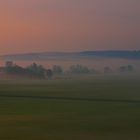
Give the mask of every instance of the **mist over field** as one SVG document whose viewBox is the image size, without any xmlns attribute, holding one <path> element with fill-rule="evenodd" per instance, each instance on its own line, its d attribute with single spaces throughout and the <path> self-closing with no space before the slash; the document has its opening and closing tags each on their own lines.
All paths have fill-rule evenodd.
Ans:
<svg viewBox="0 0 140 140">
<path fill-rule="evenodd" d="M 68 70 L 70 66 L 75 65 L 82 65 L 90 68 L 91 69 L 95 69 L 101 72 L 103 72 L 103 71 L 105 67 L 109 67 L 113 71 L 115 72 L 120 68 L 118 67 L 131 65 L 133 66 L 135 70 L 134 72 L 135 74 L 139 74 L 140 72 L 140 51 L 84 51 L 82 52 L 50 52 L 34 53 L 16 54 L 6 55 L 0 56 L 0 63 L 1 65 L 5 65 L 5 62 L 8 61 L 12 61 L 16 64 L 25 67 L 35 62 L 36 63 L 46 68 L 51 68 L 55 65 L 57 65 L 61 66 L 64 70 Z"/>
<path fill-rule="evenodd" d="M 140 140 L 140 0 L 0 0 L 0 140 Z"/>
<path fill-rule="evenodd" d="M 71 53 L 53 53 L 37 53 L 9 55 L 1 56 L 0 59 L 0 104 L 1 102 L 0 111 L 0 121 L 1 125 L 0 130 L 0 139 L 7 140 L 39 140 L 37 139 L 46 140 L 84 140 L 88 138 L 90 140 L 111 140 L 117 138 L 116 140 L 136 140 L 140 139 L 140 90 L 139 86 L 140 80 L 140 61 L 139 56 L 130 55 L 128 56 L 123 55 L 123 56 L 118 55 L 116 56 L 110 54 L 98 55 L 94 56 L 91 54 Z"/>
</svg>

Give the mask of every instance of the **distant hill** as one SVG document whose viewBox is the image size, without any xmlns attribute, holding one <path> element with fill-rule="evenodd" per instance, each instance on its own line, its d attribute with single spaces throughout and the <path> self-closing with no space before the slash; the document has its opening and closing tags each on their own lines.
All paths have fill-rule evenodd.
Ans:
<svg viewBox="0 0 140 140">
<path fill-rule="evenodd" d="M 49 52 L 33 53 L 18 54 L 6 55 L 0 56 L 0 59 L 3 60 L 65 60 L 63 59 L 68 60 L 76 59 L 89 58 L 113 58 L 130 59 L 139 59 L 140 61 L 140 51 L 85 51 L 81 52 Z"/>
<path fill-rule="evenodd" d="M 140 59 L 140 51 L 86 51 L 81 53 L 88 56 L 93 56 L 100 57 L 105 58 L 103 57 L 112 58 L 118 58 L 133 59 Z"/>
</svg>

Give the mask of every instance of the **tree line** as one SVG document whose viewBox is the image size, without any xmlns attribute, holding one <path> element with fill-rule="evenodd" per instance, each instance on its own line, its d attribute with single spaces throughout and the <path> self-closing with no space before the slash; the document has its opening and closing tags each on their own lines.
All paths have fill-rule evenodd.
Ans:
<svg viewBox="0 0 140 140">
<path fill-rule="evenodd" d="M 10 65 L 6 65 L 4 69 L 5 72 L 9 74 L 13 74 L 22 75 L 33 77 L 40 78 L 52 78 L 53 74 L 52 70 L 50 69 L 46 69 L 41 65 L 39 65 L 35 63 L 32 64 L 26 67 L 25 68 L 15 64 Z"/>
<path fill-rule="evenodd" d="M 97 74 L 101 73 L 108 74 L 116 72 L 110 67 L 109 66 L 105 67 L 104 68 L 102 72 L 99 71 L 95 69 L 90 69 L 89 67 L 82 65 L 79 64 L 70 66 L 68 70 L 64 70 L 60 65 L 54 65 L 51 69 L 47 69 L 42 66 L 35 63 L 32 64 L 26 67 L 25 68 L 15 64 L 7 65 L 4 67 L 4 71 L 7 73 L 12 74 L 16 74 L 30 76 L 40 78 L 46 78 L 50 79 L 55 75 L 72 74 L 76 74 L 74 75 L 81 74 Z M 128 65 L 124 66 L 120 66 L 116 71 L 120 73 L 133 73 L 135 70 L 133 66 L 131 65 Z"/>
</svg>

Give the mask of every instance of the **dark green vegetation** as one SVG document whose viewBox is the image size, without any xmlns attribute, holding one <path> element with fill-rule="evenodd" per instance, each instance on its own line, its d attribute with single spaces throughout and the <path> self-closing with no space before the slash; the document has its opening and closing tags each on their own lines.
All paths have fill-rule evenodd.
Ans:
<svg viewBox="0 0 140 140">
<path fill-rule="evenodd" d="M 41 79 L 49 78 L 50 79 L 53 75 L 53 73 L 51 69 L 46 69 L 41 65 L 37 65 L 39 64 L 34 63 L 25 68 L 17 65 L 15 63 L 14 65 L 12 61 L 7 61 L 6 64 L 6 66 L 1 69 L 3 69 L 2 72 L 7 74 L 21 76 L 32 78 L 36 78 Z"/>
<path fill-rule="evenodd" d="M 71 79 L 39 81 L 1 81 L 0 84 L 0 140 L 86 140 L 84 139 L 93 140 L 132 140 L 136 140 L 140 139 L 140 78 L 125 78 L 127 77 L 120 78 L 116 76 L 112 77 L 91 77 Z M 70 97 L 78 99 L 76 100 L 72 100 L 60 99 L 61 97 L 69 99 Z M 85 100 L 81 100 L 86 98 L 95 99 L 94 101 Z M 60 97 L 55 99 L 50 99 L 46 97 Z"/>
</svg>

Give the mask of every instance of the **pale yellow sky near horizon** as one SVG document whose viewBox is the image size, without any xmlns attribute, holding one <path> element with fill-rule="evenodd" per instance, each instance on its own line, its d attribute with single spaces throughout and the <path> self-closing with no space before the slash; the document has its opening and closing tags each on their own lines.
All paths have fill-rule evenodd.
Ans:
<svg viewBox="0 0 140 140">
<path fill-rule="evenodd" d="M 94 50 L 117 50 L 123 49 L 136 50 L 140 49 L 140 1 L 136 0 L 83 0 L 0 0 L 0 19 L 1 17 L 0 26 L 0 54 L 15 53 L 33 52 L 52 51 L 71 51 Z"/>
</svg>

